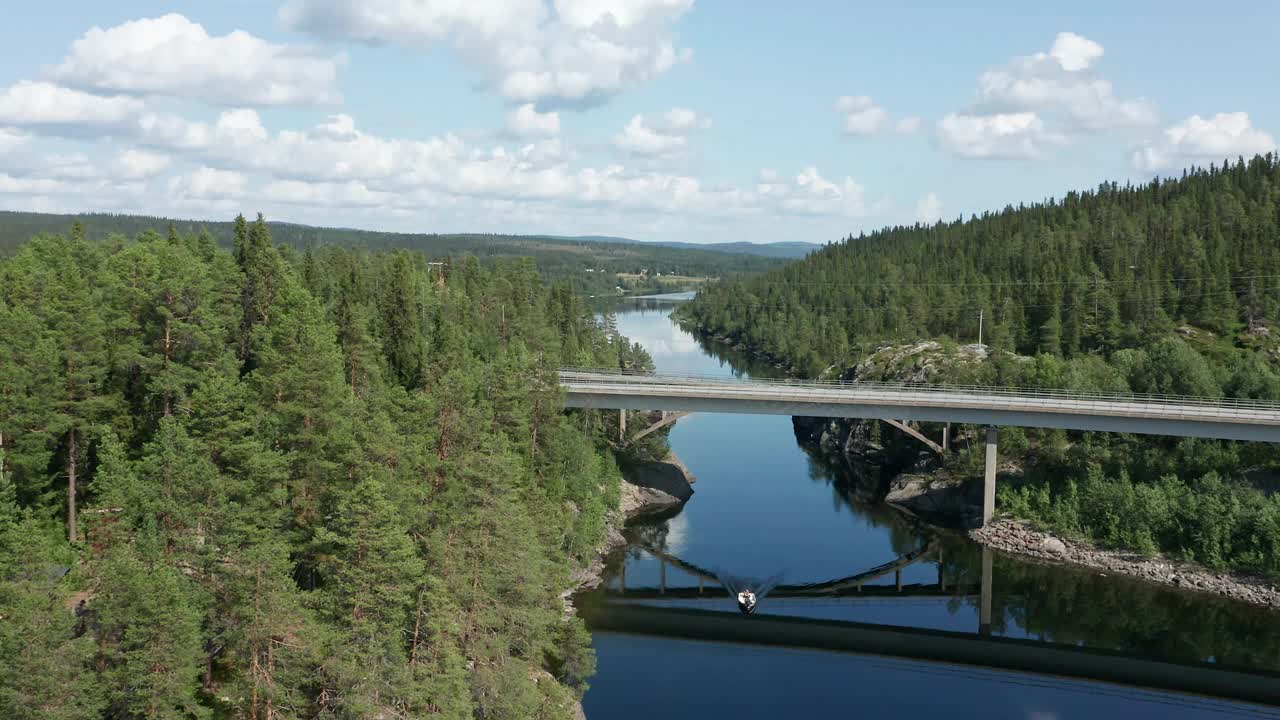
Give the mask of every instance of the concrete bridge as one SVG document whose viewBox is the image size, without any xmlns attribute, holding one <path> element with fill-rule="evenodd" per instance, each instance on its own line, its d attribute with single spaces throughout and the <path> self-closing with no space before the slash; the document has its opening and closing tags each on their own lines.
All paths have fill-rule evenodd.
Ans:
<svg viewBox="0 0 1280 720">
<path fill-rule="evenodd" d="M 887 420 L 906 428 L 911 421 L 986 425 L 986 470 L 983 517 L 988 522 L 994 513 L 997 431 L 998 426 L 1011 426 L 1160 435 L 1280 443 L 1280 403 L 1251 400 L 1142 395 L 1114 395 L 1055 390 L 860 382 L 847 384 L 777 380 L 711 378 L 702 376 L 634 373 L 591 369 L 562 369 L 559 374 L 568 407 L 606 409 L 629 410 L 769 414 Z"/>
</svg>

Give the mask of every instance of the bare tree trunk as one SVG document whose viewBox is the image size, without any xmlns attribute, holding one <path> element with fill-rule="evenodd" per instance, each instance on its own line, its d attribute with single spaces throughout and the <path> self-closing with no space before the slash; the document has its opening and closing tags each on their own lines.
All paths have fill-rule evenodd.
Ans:
<svg viewBox="0 0 1280 720">
<path fill-rule="evenodd" d="M 71 429 L 68 453 L 68 513 L 69 535 L 70 542 L 76 542 L 78 538 L 76 501 L 77 485 L 77 458 L 78 450 L 76 429 Z"/>
<path fill-rule="evenodd" d="M 171 352 L 171 321 L 166 318 L 165 323 L 164 350 L 164 365 L 167 371 L 170 360 Z M 166 388 L 164 395 L 164 417 L 171 417 L 171 392 Z"/>
</svg>

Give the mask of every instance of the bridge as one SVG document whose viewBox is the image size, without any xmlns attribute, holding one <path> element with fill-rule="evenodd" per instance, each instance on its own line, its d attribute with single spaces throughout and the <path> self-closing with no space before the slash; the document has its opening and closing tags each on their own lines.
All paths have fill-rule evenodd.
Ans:
<svg viewBox="0 0 1280 720">
<path fill-rule="evenodd" d="M 763 379 L 716 378 L 692 375 L 651 374 L 593 369 L 566 368 L 558 372 L 568 408 L 619 409 L 625 426 L 625 410 L 768 414 L 886 420 L 907 428 L 910 421 L 987 425 L 983 521 L 988 522 L 994 514 L 998 426 L 1010 426 L 1128 433 L 1280 443 L 1280 403 L 1251 400 L 1148 395 L 1120 395 L 1069 391 L 951 385 L 919 385 L 871 382 L 842 383 Z"/>
</svg>

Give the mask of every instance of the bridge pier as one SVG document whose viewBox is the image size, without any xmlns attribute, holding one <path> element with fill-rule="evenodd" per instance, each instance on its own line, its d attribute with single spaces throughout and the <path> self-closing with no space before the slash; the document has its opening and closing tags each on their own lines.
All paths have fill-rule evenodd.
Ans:
<svg viewBox="0 0 1280 720">
<path fill-rule="evenodd" d="M 992 604 L 992 551 L 985 545 L 982 549 L 981 565 L 982 563 L 980 594 L 979 634 L 983 636 L 989 636 L 991 632 Z"/>
<path fill-rule="evenodd" d="M 939 547 L 937 554 L 937 581 L 940 589 L 945 592 L 946 588 L 944 573 L 944 560 L 942 547 Z"/>
<path fill-rule="evenodd" d="M 949 449 L 949 431 L 950 423 L 945 423 L 943 428 L 942 439 L 942 447 L 944 456 Z"/>
<path fill-rule="evenodd" d="M 625 443 L 626 439 L 626 408 L 619 409 L 620 416 L 619 425 L 619 443 Z"/>
<path fill-rule="evenodd" d="M 996 426 L 989 426 L 986 431 L 985 473 L 983 491 L 982 522 L 983 527 L 990 523 L 994 515 L 996 478 L 997 470 L 997 446 L 998 432 Z"/>
</svg>

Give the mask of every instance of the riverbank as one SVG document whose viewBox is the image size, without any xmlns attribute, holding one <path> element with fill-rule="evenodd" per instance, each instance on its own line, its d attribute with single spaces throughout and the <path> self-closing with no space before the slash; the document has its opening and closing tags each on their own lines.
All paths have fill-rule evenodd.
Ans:
<svg viewBox="0 0 1280 720">
<path fill-rule="evenodd" d="M 606 558 L 627 545 L 622 530 L 628 521 L 645 515 L 669 511 L 687 502 L 693 493 L 692 485 L 697 479 L 674 453 L 669 453 L 664 460 L 628 463 L 622 467 L 623 478 L 618 507 L 609 513 L 606 530 L 591 563 L 575 572 L 571 578 L 571 586 L 564 594 L 567 615 L 574 612 L 571 595 L 598 587 L 602 581 Z"/>
<path fill-rule="evenodd" d="M 1007 553 L 1030 557 L 1050 563 L 1067 563 L 1135 578 L 1184 590 L 1214 594 L 1275 609 L 1280 609 L 1280 592 L 1274 582 L 1265 578 L 1236 572 L 1218 572 L 1193 564 L 1161 558 L 1145 558 L 1131 552 L 1100 549 L 1091 545 L 1033 529 L 1024 522 L 1010 519 L 998 519 L 984 527 L 968 531 L 968 537 L 978 543 Z"/>
</svg>

